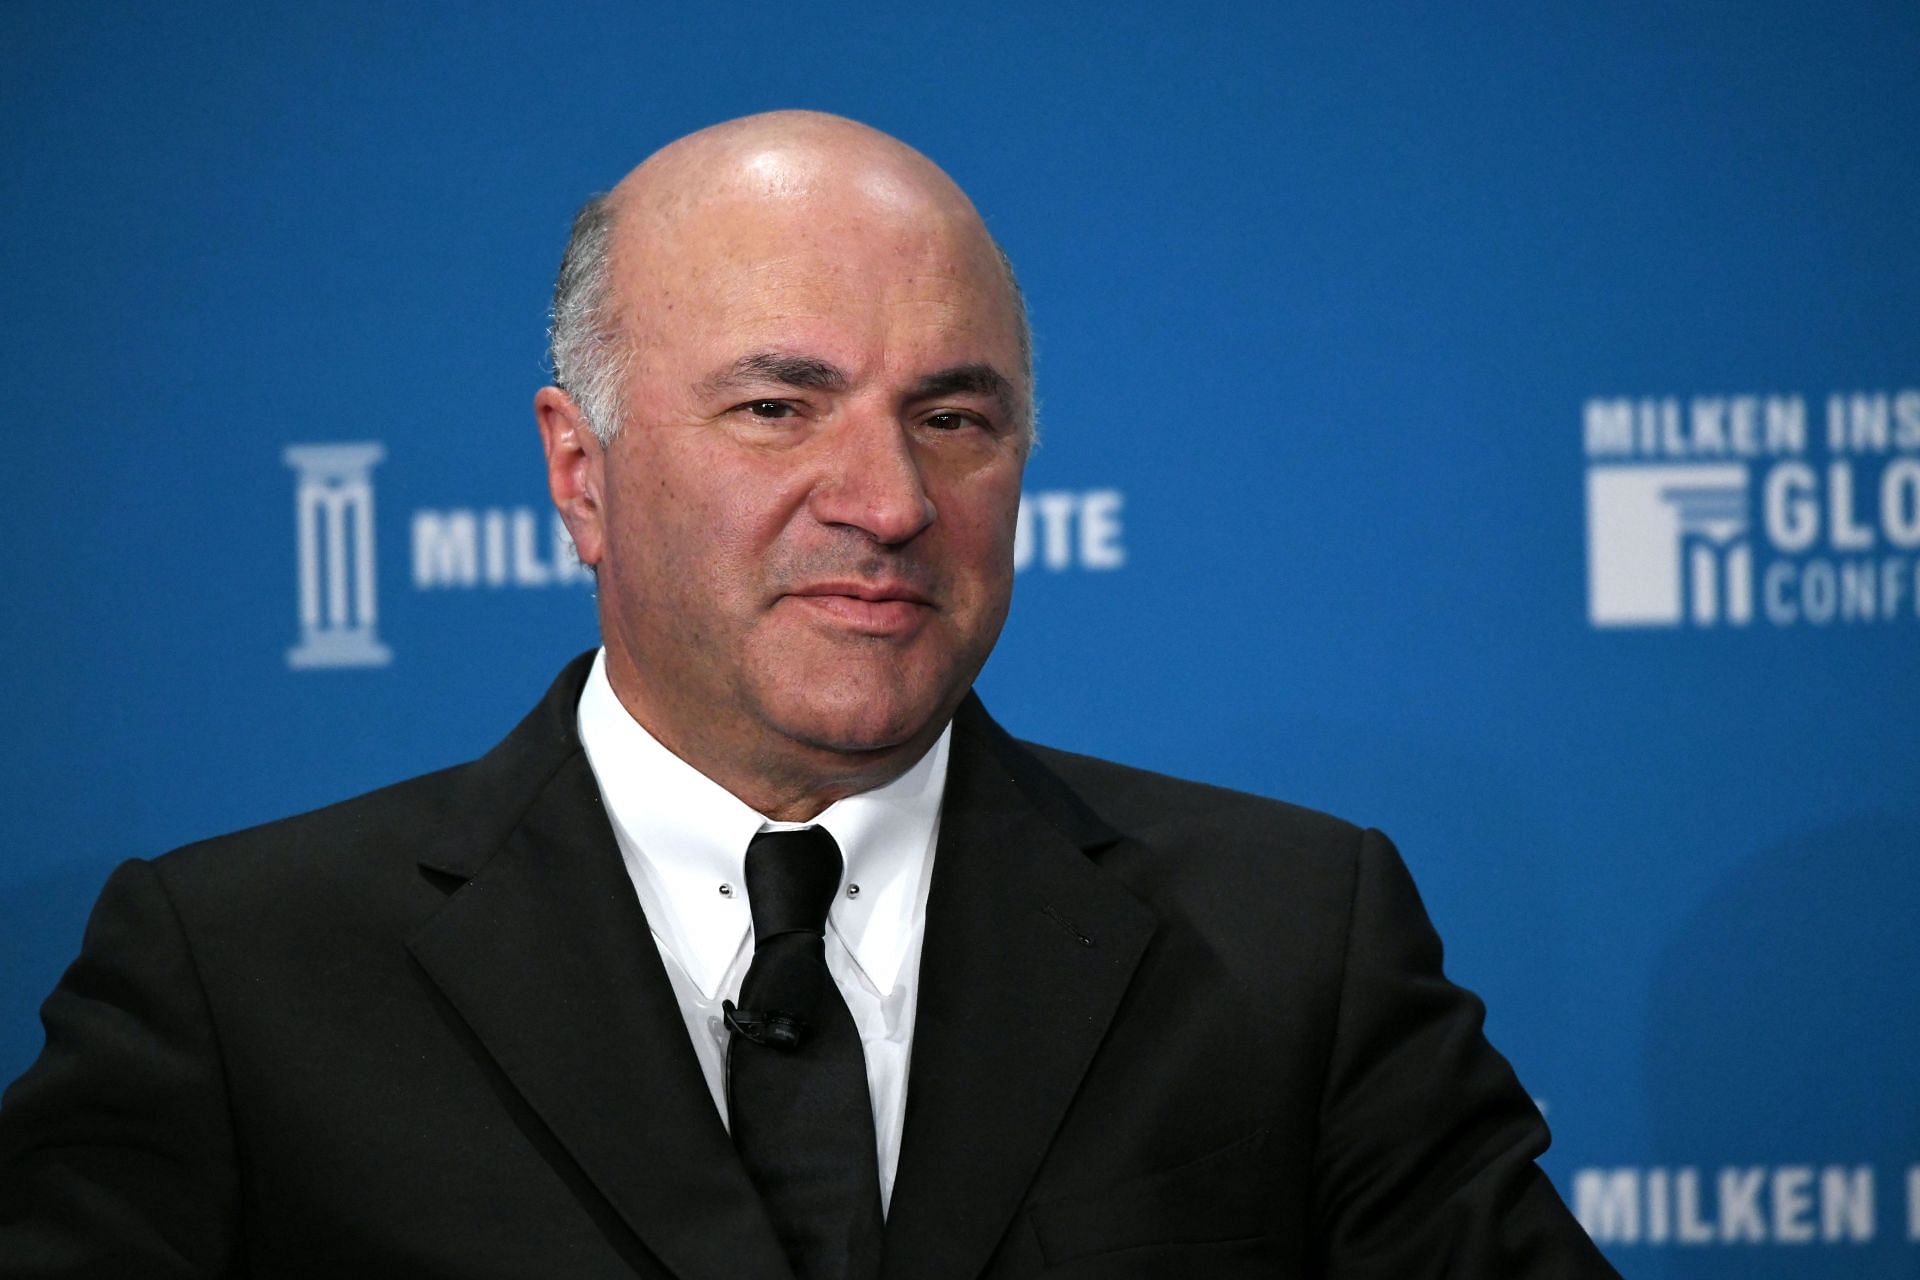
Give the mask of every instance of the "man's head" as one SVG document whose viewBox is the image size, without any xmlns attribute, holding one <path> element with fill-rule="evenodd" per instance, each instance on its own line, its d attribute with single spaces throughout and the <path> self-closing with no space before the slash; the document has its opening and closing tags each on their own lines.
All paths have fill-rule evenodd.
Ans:
<svg viewBox="0 0 1920 1280">
<path fill-rule="evenodd" d="M 556 385 L 572 397 L 603 444 L 610 443 L 625 418 L 619 397 L 629 346 L 612 294 L 613 196 L 608 192 L 590 198 L 576 214 L 555 285 L 549 341 L 549 361 Z M 1023 294 L 1012 261 L 996 243 L 994 247 L 1018 316 L 1022 371 L 1029 391 L 1025 410 L 1031 443 L 1037 443 L 1037 408 L 1033 398 L 1033 363 L 1031 329 Z"/>
<path fill-rule="evenodd" d="M 1024 313 L 1005 262 L 964 194 L 925 157 L 886 135 L 836 117 L 786 111 L 717 125 L 663 148 L 580 216 L 562 273 L 555 310 L 555 381 L 535 398 L 553 494 L 584 561 L 596 567 L 610 678 L 625 704 L 665 744 L 766 813 L 798 818 L 903 770 L 926 749 L 959 702 L 997 638 L 1008 604 L 1020 476 L 1031 441 L 1031 379 Z"/>
</svg>

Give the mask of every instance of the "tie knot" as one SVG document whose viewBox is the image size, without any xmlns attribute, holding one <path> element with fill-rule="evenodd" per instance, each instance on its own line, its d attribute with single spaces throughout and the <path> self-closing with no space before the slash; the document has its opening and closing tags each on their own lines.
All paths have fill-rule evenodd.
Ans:
<svg viewBox="0 0 1920 1280">
<path fill-rule="evenodd" d="M 839 885 L 844 864 L 837 844 L 826 828 L 815 826 L 798 830 L 762 832 L 751 839 L 745 858 L 745 877 L 756 947 L 783 933 L 804 932 L 823 936 L 828 912 Z"/>
</svg>

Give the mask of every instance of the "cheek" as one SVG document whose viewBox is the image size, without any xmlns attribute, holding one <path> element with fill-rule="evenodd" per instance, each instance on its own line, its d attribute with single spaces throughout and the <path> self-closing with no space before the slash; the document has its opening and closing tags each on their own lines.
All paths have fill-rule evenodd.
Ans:
<svg viewBox="0 0 1920 1280">
<path fill-rule="evenodd" d="M 782 499 L 778 486 L 770 481 L 737 475 L 731 483 L 717 483 L 696 503 L 687 504 L 683 512 L 687 536 L 715 576 L 714 586 L 749 584 L 759 585 L 777 576 L 777 569 L 786 560 L 785 547 L 794 535 L 793 504 Z"/>
<path fill-rule="evenodd" d="M 964 565 L 986 577 L 1011 576 L 1021 477 L 1017 470 L 1009 474 L 999 469 L 973 474 L 948 496 L 951 537 Z"/>
<path fill-rule="evenodd" d="M 760 562 L 779 531 L 777 485 L 768 477 L 755 475 L 713 450 L 660 451 L 630 466 L 618 495 L 614 538 L 635 564 L 644 565 L 650 576 L 677 578 L 688 596 L 710 595 L 714 587 L 747 575 Z"/>
<path fill-rule="evenodd" d="M 654 519 L 635 529 L 630 553 L 647 562 L 649 575 L 688 612 L 707 614 L 724 612 L 737 596 L 754 588 L 764 575 L 769 546 L 749 504 L 720 495 L 706 495 L 702 501 L 679 500 L 663 505 Z"/>
</svg>

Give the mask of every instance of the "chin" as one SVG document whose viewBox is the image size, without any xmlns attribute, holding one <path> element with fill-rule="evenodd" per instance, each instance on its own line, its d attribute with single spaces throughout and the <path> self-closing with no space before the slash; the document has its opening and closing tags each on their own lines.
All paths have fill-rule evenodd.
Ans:
<svg viewBox="0 0 1920 1280">
<path fill-rule="evenodd" d="M 908 743 L 937 719 L 944 723 L 944 702 L 927 695 L 912 698 L 890 697 L 884 692 L 869 689 L 851 691 L 847 698 L 812 699 L 803 707 L 794 707 L 792 715 L 780 717 L 789 736 L 814 747 L 843 754 L 868 754 L 886 751 Z"/>
</svg>

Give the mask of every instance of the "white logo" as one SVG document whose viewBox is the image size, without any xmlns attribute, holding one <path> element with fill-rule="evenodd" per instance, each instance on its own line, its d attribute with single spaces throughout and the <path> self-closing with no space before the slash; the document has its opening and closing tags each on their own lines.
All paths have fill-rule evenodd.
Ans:
<svg viewBox="0 0 1920 1280">
<path fill-rule="evenodd" d="M 1574 1173 L 1570 1201 L 1578 1220 L 1596 1242 L 1608 1246 L 1715 1246 L 1744 1249 L 1760 1246 L 1815 1246 L 1856 1247 L 1882 1240 L 1920 1244 L 1920 1164 L 1905 1168 L 1905 1206 L 1897 1205 L 1899 1171 L 1862 1163 L 1815 1165 L 1636 1166 L 1583 1168 Z"/>
<path fill-rule="evenodd" d="M 1829 394 L 1817 419 L 1804 396 L 1779 394 L 1590 400 L 1584 410 L 1589 621 L 1598 628 L 1877 625 L 1920 616 L 1920 422 L 1920 388 L 1904 390 Z"/>
<path fill-rule="evenodd" d="M 377 635 L 378 595 L 372 469 L 386 457 L 384 444 L 366 442 L 345 444 L 297 444 L 284 449 L 284 462 L 296 472 L 295 506 L 297 538 L 299 644 L 286 652 L 293 669 L 383 667 L 392 663 L 392 651 Z M 411 582 L 416 591 L 433 593 L 506 588 L 567 588 L 592 584 L 592 573 L 580 562 L 563 520 L 549 508 L 460 507 L 416 509 L 411 515 Z M 1123 520 L 1124 497 L 1117 489 L 1024 492 L 1020 499 L 1014 550 L 1015 571 L 1114 571 L 1126 566 Z"/>
<path fill-rule="evenodd" d="M 1752 550 L 1749 539 L 1748 478 L 1744 465 L 1636 466 L 1594 467 L 1588 474 L 1589 616 L 1595 626 L 1671 626 L 1680 623 L 1684 610 L 1698 626 L 1722 620 L 1744 626 L 1752 617 Z"/>
<path fill-rule="evenodd" d="M 1018 506 L 1014 554 L 1015 571 L 1023 571 L 1037 564 L 1052 572 L 1076 568 L 1107 572 L 1123 568 L 1126 562 L 1122 520 L 1124 495 L 1114 488 L 1084 491 L 1042 491 L 1023 493 Z"/>
<path fill-rule="evenodd" d="M 412 582 L 417 589 L 493 587 L 541 587 L 591 582 L 592 574 L 580 561 L 562 518 L 552 510 L 541 513 L 529 507 L 475 509 L 416 509 L 412 519 Z"/>
<path fill-rule="evenodd" d="M 295 502 L 298 554 L 298 608 L 301 642 L 286 654 L 292 669 L 387 666 L 393 655 L 377 636 L 377 588 L 371 468 L 385 458 L 384 446 L 374 443 L 330 445 L 293 445 L 284 450 L 284 462 L 297 471 Z"/>
</svg>

